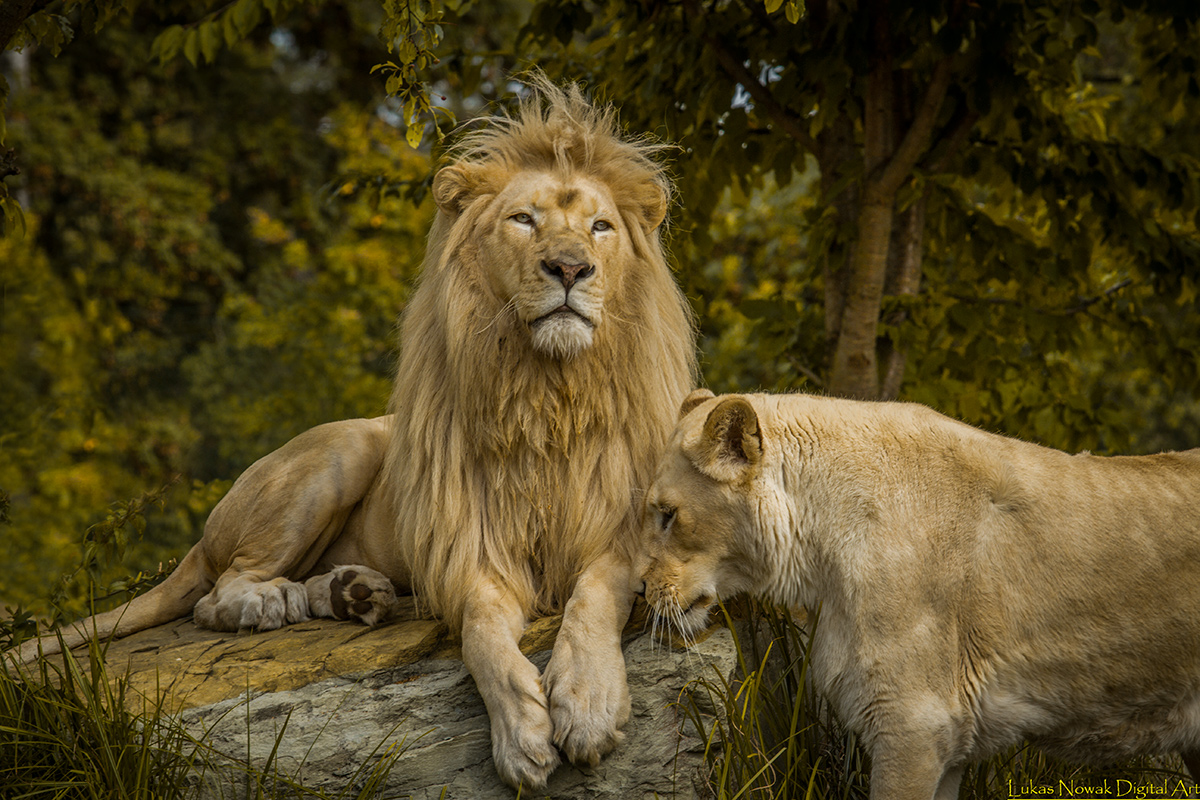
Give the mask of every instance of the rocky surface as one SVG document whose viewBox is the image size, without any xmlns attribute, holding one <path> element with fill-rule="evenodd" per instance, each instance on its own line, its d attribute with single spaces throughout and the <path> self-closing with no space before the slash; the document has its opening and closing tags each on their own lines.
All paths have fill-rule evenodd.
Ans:
<svg viewBox="0 0 1200 800">
<path fill-rule="evenodd" d="M 438 622 L 420 619 L 410 612 L 400 621 L 372 630 L 355 623 L 317 620 L 261 634 L 221 634 L 199 629 L 187 619 L 111 643 L 106 659 L 113 674 L 127 670 L 131 686 L 147 693 L 165 693 L 169 707 L 178 711 L 190 728 L 232 759 L 246 761 L 335 796 L 348 788 L 351 798 L 377 767 L 388 797 L 510 800 L 517 794 L 499 781 L 491 761 L 489 723 L 481 698 L 461 661 L 458 645 Z M 732 674 L 736 656 L 728 631 L 716 628 L 691 651 L 670 647 L 643 633 L 644 621 L 637 612 L 627 629 L 626 652 L 633 711 L 624 744 L 595 769 L 558 768 L 545 791 L 521 797 L 580 798 L 694 798 L 703 768 L 703 746 L 677 701 L 694 678 Z M 522 639 L 522 648 L 540 668 L 549 658 L 559 618 L 536 622 Z M 246 792 L 231 785 L 245 780 L 234 772 L 205 776 L 209 795 L 229 798 Z"/>
</svg>

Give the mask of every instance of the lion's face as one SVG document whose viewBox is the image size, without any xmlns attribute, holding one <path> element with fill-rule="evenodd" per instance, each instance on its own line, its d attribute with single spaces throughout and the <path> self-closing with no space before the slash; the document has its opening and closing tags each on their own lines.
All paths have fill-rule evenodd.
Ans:
<svg viewBox="0 0 1200 800">
<path fill-rule="evenodd" d="M 494 195 L 486 198 L 487 207 L 477 222 L 479 252 L 489 265 L 486 279 L 500 304 L 511 307 L 528 332 L 534 349 L 553 358 L 568 359 L 589 348 L 605 319 L 606 303 L 621 282 L 620 266 L 631 261 L 624 251 L 632 246 L 621 215 L 608 186 L 582 175 L 561 177 L 545 172 L 520 172 L 508 178 Z M 443 181 L 462 179 L 451 172 Z"/>
<path fill-rule="evenodd" d="M 686 413 L 712 394 L 700 389 L 684 402 L 684 417 L 672 438 L 647 495 L 643 518 L 643 545 L 639 567 L 645 587 L 645 597 L 656 615 L 667 620 L 686 637 L 707 625 L 710 609 L 717 600 L 759 588 L 759 576 L 765 574 L 763 548 L 758 545 L 757 505 L 753 486 L 762 450 L 757 428 L 748 430 L 749 420 L 739 415 L 744 409 L 718 407 L 706 415 L 707 407 L 690 414 Z"/>
</svg>

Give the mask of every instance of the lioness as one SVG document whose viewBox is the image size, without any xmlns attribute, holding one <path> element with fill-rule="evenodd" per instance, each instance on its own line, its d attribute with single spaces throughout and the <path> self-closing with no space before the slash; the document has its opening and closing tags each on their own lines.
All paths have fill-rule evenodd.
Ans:
<svg viewBox="0 0 1200 800">
<path fill-rule="evenodd" d="M 955 798 L 965 764 L 1027 738 L 1056 754 L 1081 761 L 1112 762 L 1138 755 L 1180 752 L 1194 777 L 1200 764 L 1200 450 L 1141 457 L 1076 456 L 977 430 L 916 404 L 860 402 L 809 396 L 722 396 L 700 391 L 689 396 L 647 497 L 641 567 L 651 608 L 687 633 L 704 625 L 713 602 L 746 591 L 780 603 L 820 608 L 810 670 L 816 688 L 830 699 L 843 722 L 859 733 L 871 756 L 872 798 Z"/>
<path fill-rule="evenodd" d="M 559 88 L 540 78 L 518 112 L 466 137 L 432 183 L 437 209 L 419 284 L 402 317 L 397 378 L 388 417 L 332 423 L 310 430 L 251 466 L 211 514 L 203 537 L 164 583 L 123 607 L 76 624 L 70 645 L 88 636 L 131 633 L 194 612 L 197 624 L 221 630 L 270 629 L 314 615 L 357 618 L 374 625 L 391 613 L 395 588 L 409 589 L 462 636 L 462 655 L 490 712 L 494 761 L 501 777 L 513 786 L 541 787 L 559 761 L 558 746 L 575 763 L 594 764 L 618 743 L 630 708 L 620 636 L 635 595 L 631 565 L 640 514 L 640 496 L 696 372 L 691 314 L 666 264 L 660 240 L 671 188 L 648 143 L 622 137 L 611 109 L 591 106 L 577 87 Z M 565 617 L 551 658 L 542 675 L 517 649 L 528 619 L 562 611 Z"/>
</svg>

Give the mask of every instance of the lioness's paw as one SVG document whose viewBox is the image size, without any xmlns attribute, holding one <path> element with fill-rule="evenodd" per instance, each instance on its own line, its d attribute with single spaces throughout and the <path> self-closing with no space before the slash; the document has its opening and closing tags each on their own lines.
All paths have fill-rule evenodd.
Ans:
<svg viewBox="0 0 1200 800">
<path fill-rule="evenodd" d="M 194 609 L 194 619 L 199 626 L 213 630 L 231 631 L 238 630 L 273 630 L 288 624 L 305 621 L 309 618 L 307 594 L 304 586 L 281 577 L 267 582 L 238 579 L 229 582 L 200 599 Z"/>
<path fill-rule="evenodd" d="M 619 651 L 603 665 L 575 659 L 569 646 L 558 652 L 564 643 L 561 638 L 542 679 L 546 687 L 553 727 L 553 741 L 575 765 L 596 766 L 602 758 L 620 744 L 625 736 L 619 729 L 629 720 L 630 702 L 623 661 Z"/>
<path fill-rule="evenodd" d="M 305 584 L 309 607 L 314 615 L 342 619 L 357 619 L 373 628 L 394 616 L 398 608 L 398 603 L 392 582 L 380 573 L 367 567 L 353 565 L 338 567 L 328 573 L 308 579 Z"/>
<path fill-rule="evenodd" d="M 526 791 L 543 789 L 550 775 L 560 763 L 560 756 L 551 739 L 552 724 L 538 686 L 538 698 L 521 697 L 516 704 L 517 708 L 507 713 L 491 714 L 493 756 L 497 772 L 504 781 L 514 788 L 523 787 Z"/>
</svg>

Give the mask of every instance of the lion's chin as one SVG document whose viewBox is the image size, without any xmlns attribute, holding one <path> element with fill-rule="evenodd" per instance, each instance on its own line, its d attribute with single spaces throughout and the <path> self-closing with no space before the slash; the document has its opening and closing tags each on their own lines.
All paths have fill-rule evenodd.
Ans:
<svg viewBox="0 0 1200 800">
<path fill-rule="evenodd" d="M 536 320 L 531 324 L 532 342 L 535 349 L 551 357 L 564 360 L 574 357 L 592 345 L 595 325 L 575 311 L 563 309 L 555 311 Z"/>
</svg>

